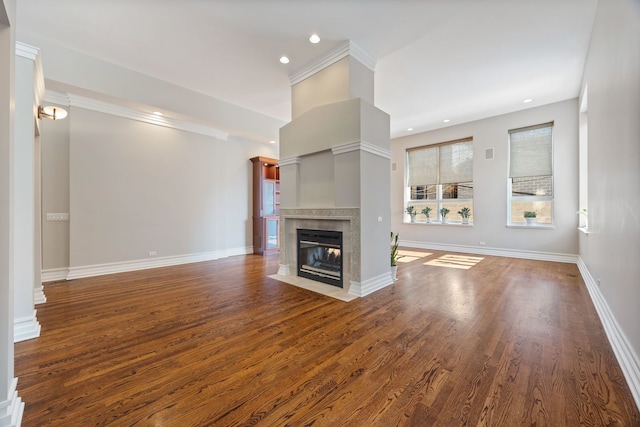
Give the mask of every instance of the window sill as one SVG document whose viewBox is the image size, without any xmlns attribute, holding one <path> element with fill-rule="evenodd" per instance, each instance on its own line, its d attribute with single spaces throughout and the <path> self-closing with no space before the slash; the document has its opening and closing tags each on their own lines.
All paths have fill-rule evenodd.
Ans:
<svg viewBox="0 0 640 427">
<path fill-rule="evenodd" d="M 588 234 L 593 233 L 586 227 L 578 227 L 578 230 L 585 234 Z"/>
<path fill-rule="evenodd" d="M 428 225 L 429 226 L 433 225 L 436 226 L 457 226 L 472 227 L 473 223 L 471 222 L 467 224 L 464 224 L 460 222 L 449 222 L 445 223 L 439 222 L 433 222 L 427 223 L 426 221 L 422 221 L 408 222 L 405 221 L 404 224 Z"/>
<path fill-rule="evenodd" d="M 508 228 L 529 229 L 544 229 L 548 230 L 551 229 L 555 229 L 555 225 L 545 224 L 533 224 L 529 225 L 525 224 L 519 225 L 521 224 L 507 224 L 506 227 Z"/>
</svg>

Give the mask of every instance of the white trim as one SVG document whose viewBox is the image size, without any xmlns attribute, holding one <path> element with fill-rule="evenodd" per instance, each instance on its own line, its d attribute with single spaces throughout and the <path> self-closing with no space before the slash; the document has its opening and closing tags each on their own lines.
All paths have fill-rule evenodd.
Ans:
<svg viewBox="0 0 640 427">
<path fill-rule="evenodd" d="M 15 54 L 21 57 L 35 61 L 39 54 L 40 49 L 31 45 L 22 42 L 16 41 Z"/>
<path fill-rule="evenodd" d="M 360 141 L 337 146 L 332 148 L 332 153 L 335 157 L 335 155 L 342 154 L 354 151 L 364 151 L 384 158 L 391 159 L 391 151 L 377 146 L 373 144 L 369 143 L 365 141 Z"/>
<path fill-rule="evenodd" d="M 350 49 L 351 47 L 350 56 L 356 59 L 371 71 L 375 73 L 376 63 L 376 59 L 358 45 L 351 41 L 350 42 Z"/>
<path fill-rule="evenodd" d="M 382 274 L 366 280 L 362 282 L 351 281 L 348 293 L 355 296 L 362 297 L 372 293 L 385 287 L 394 284 L 392 277 L 390 269 L 388 272 Z"/>
<path fill-rule="evenodd" d="M 297 164 L 301 164 L 301 158 L 297 156 L 292 157 L 283 159 L 279 159 L 278 162 L 279 167 Z"/>
<path fill-rule="evenodd" d="M 318 58 L 300 69 L 290 74 L 289 77 L 291 86 L 296 84 L 337 62 L 347 56 L 351 56 L 360 62 L 371 71 L 375 71 L 376 60 L 361 48 L 351 41 L 347 40 L 323 56 Z"/>
<path fill-rule="evenodd" d="M 243 247 L 239 248 L 232 248 L 224 250 L 193 254 L 163 257 L 155 257 L 151 259 L 146 259 L 103 264 L 72 267 L 68 268 L 67 280 L 124 272 L 134 271 L 197 262 L 208 261 L 232 256 L 249 254 L 253 253 L 253 247 Z"/>
<path fill-rule="evenodd" d="M 192 123 L 159 116 L 147 112 L 118 105 L 74 94 L 58 92 L 47 90 L 45 94 L 45 100 L 56 104 L 76 107 L 142 122 L 170 128 L 214 137 L 224 141 L 228 140 L 229 133 L 212 127 Z"/>
<path fill-rule="evenodd" d="M 291 274 L 291 269 L 289 265 L 290 264 L 279 264 L 278 275 L 283 276 L 290 276 Z"/>
<path fill-rule="evenodd" d="M 18 396 L 17 387 L 17 378 L 14 378 L 11 383 L 8 393 L 9 398 L 6 400 L 0 401 L 0 426 L 19 427 L 21 424 L 25 405 Z"/>
<path fill-rule="evenodd" d="M 41 275 L 41 279 L 43 283 L 50 282 L 59 281 L 67 279 L 69 269 L 65 267 L 66 268 L 58 268 L 52 269 L 42 270 Z"/>
<path fill-rule="evenodd" d="M 46 303 L 46 296 L 44 293 L 44 287 L 45 286 L 41 285 L 34 288 L 34 304 L 36 305 L 44 303 Z"/>
<path fill-rule="evenodd" d="M 34 61 L 34 83 L 35 101 L 38 106 L 41 101 L 44 97 L 45 91 L 44 74 L 43 73 L 42 62 L 39 48 L 20 42 L 16 42 L 15 55 Z"/>
<path fill-rule="evenodd" d="M 142 122 L 195 133 L 214 137 L 218 139 L 226 141 L 228 139 L 229 133 L 210 127 L 158 116 L 154 114 L 128 108 L 118 105 L 73 94 L 68 94 L 71 106 L 82 108 Z"/>
<path fill-rule="evenodd" d="M 34 310 L 32 316 L 23 317 L 14 319 L 14 343 L 23 341 L 39 337 L 40 333 L 41 327 L 37 319 L 36 314 L 37 310 Z"/>
<path fill-rule="evenodd" d="M 47 89 L 45 92 L 45 96 L 44 98 L 45 102 L 52 103 L 68 107 L 70 106 L 70 102 L 69 95 L 66 93 L 49 90 Z"/>
<path fill-rule="evenodd" d="M 575 264 L 578 260 L 578 255 L 557 253 L 518 250 L 460 245 L 456 245 L 436 243 L 410 241 L 400 240 L 400 246 L 423 249 L 467 253 L 492 256 L 509 257 L 514 258 L 571 263 Z"/>
<path fill-rule="evenodd" d="M 637 407 L 640 408 L 640 360 L 617 322 L 597 284 L 581 257 L 579 257 L 577 264 L 593 303 L 595 307 L 610 343 L 634 399 Z"/>
</svg>

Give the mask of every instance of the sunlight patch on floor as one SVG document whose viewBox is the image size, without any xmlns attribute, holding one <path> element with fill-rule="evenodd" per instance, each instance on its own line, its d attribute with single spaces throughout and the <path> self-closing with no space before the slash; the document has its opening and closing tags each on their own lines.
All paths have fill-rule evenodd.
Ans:
<svg viewBox="0 0 640 427">
<path fill-rule="evenodd" d="M 399 258 L 396 262 L 403 263 L 407 263 L 432 255 L 432 253 L 415 251 L 399 250 L 398 252 Z"/>
<path fill-rule="evenodd" d="M 435 259 L 424 263 L 424 265 L 436 266 L 453 268 L 464 269 L 469 269 L 477 264 L 485 258 L 481 257 L 477 257 L 465 255 L 457 255 L 447 254 Z"/>
</svg>

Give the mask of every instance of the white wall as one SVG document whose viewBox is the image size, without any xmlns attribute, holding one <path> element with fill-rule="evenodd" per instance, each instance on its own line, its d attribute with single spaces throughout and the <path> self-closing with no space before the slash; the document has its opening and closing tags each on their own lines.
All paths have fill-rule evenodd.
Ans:
<svg viewBox="0 0 640 427">
<path fill-rule="evenodd" d="M 640 2 L 633 0 L 599 1 L 582 87 L 588 86 L 588 195 L 589 227 L 592 234 L 581 236 L 580 256 L 595 280 L 600 282 L 599 289 L 635 354 L 636 369 L 640 352 L 640 265 L 640 183 Z M 640 390 L 640 382 L 635 389 Z"/>
<path fill-rule="evenodd" d="M 69 157 L 70 125 L 74 115 L 66 105 L 69 115 L 65 120 L 44 120 L 40 121 L 41 131 L 41 143 L 42 160 L 41 164 L 42 186 L 42 228 L 42 270 L 69 268 L 69 221 L 46 221 L 46 213 L 69 213 Z"/>
<path fill-rule="evenodd" d="M 47 182 L 43 187 L 44 211 L 65 211 L 65 200 L 69 200 L 69 237 L 65 236 L 60 223 L 47 224 L 43 231 L 45 266 L 64 267 L 64 255 L 52 260 L 56 253 L 69 252 L 68 267 L 74 269 L 112 263 L 118 264 L 150 259 L 149 252 L 156 251 L 156 258 L 208 254 L 214 257 L 249 251 L 252 245 L 250 217 L 251 207 L 251 156 L 277 157 L 276 146 L 231 138 L 228 142 L 211 137 L 136 121 L 71 106 L 69 117 L 69 142 L 64 142 L 65 130 L 58 132 L 43 161 Z"/>
<path fill-rule="evenodd" d="M 578 253 L 577 219 L 578 199 L 578 107 L 577 98 L 562 102 L 404 137 L 392 140 L 392 163 L 396 163 L 397 169 L 391 171 L 391 202 L 392 230 L 399 232 L 403 244 L 417 246 L 424 244 L 460 245 L 465 247 L 485 249 L 496 248 L 509 251 L 527 251 L 550 254 L 573 255 Z M 404 224 L 404 181 L 406 148 L 414 147 L 460 139 L 473 136 L 474 154 L 474 200 L 473 209 L 474 223 L 472 227 L 432 224 Z M 507 228 L 507 196 L 508 130 L 542 123 L 555 121 L 553 133 L 555 176 L 554 229 Z M 494 148 L 494 160 L 485 160 L 485 151 L 489 148 Z M 487 245 L 480 246 L 481 241 Z"/>
</svg>

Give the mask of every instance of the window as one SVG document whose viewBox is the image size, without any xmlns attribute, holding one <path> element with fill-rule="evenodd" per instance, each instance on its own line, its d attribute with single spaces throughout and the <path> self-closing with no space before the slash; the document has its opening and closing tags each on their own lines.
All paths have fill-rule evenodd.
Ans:
<svg viewBox="0 0 640 427">
<path fill-rule="evenodd" d="M 427 222 L 427 217 L 421 212 L 426 208 L 431 208 L 429 221 L 444 222 L 440 211 L 443 207 L 450 210 L 446 218 L 449 222 L 462 222 L 461 216 L 457 212 L 466 207 L 470 209 L 469 222 L 473 220 L 473 147 L 472 138 L 466 138 L 461 140 L 414 148 L 407 150 L 407 168 L 406 207 L 414 206 L 418 221 Z M 405 218 L 411 219 L 406 213 Z"/>
<path fill-rule="evenodd" d="M 525 212 L 535 212 L 535 218 L 532 222 L 536 224 L 551 225 L 553 221 L 553 161 L 552 138 L 553 122 L 509 131 L 509 145 L 510 155 L 508 187 L 508 224 L 517 225 L 522 225 L 526 223 Z"/>
</svg>

